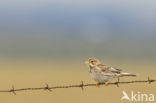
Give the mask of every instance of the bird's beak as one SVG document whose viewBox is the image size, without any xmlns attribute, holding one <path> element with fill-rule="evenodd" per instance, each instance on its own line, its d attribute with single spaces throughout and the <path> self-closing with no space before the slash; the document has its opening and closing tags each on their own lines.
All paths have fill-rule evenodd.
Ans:
<svg viewBox="0 0 156 103">
<path fill-rule="evenodd" d="M 90 62 L 89 61 L 85 61 L 85 64 L 90 65 Z"/>
</svg>

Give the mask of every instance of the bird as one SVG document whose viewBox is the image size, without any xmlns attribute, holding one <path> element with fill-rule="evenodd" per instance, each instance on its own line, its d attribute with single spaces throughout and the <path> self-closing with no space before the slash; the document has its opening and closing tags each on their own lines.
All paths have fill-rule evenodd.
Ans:
<svg viewBox="0 0 156 103">
<path fill-rule="evenodd" d="M 89 72 L 92 78 L 97 82 L 96 86 L 99 87 L 101 83 L 102 85 L 104 82 L 106 86 L 116 78 L 120 79 L 119 78 L 121 77 L 128 76 L 136 76 L 135 74 L 123 72 L 122 71 L 121 69 L 115 68 L 102 63 L 101 62 L 101 61 L 95 58 L 89 58 L 85 63 L 87 64 L 89 68 Z"/>
</svg>

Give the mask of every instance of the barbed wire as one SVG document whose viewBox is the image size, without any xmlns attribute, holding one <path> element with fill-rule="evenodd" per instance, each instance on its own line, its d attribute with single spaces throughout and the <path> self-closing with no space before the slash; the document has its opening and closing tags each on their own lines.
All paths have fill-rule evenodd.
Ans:
<svg viewBox="0 0 156 103">
<path fill-rule="evenodd" d="M 94 83 L 90 84 L 84 84 L 84 83 L 82 80 L 80 84 L 69 85 L 63 86 L 58 86 L 50 87 L 47 83 L 44 87 L 30 88 L 25 88 L 15 89 L 13 84 L 12 87 L 12 88 L 8 90 L 0 90 L 0 92 L 5 92 L 12 93 L 16 95 L 16 92 L 21 91 L 27 91 L 30 90 L 28 91 L 39 90 L 47 90 L 51 92 L 51 91 L 55 89 L 68 88 L 76 88 L 77 87 L 82 89 L 83 91 L 84 87 L 95 86 L 97 86 L 97 84 L 92 84 Z M 109 83 L 107 84 L 110 85 L 117 85 L 115 86 L 119 87 L 119 84 L 124 84 L 139 83 L 147 83 L 151 84 L 152 82 L 156 82 L 156 80 L 154 79 L 150 79 L 149 75 L 147 79 L 148 80 L 141 80 L 127 81 L 121 82 L 120 83 L 119 78 L 117 82 Z M 105 83 L 101 83 L 100 85 L 105 85 Z"/>
</svg>

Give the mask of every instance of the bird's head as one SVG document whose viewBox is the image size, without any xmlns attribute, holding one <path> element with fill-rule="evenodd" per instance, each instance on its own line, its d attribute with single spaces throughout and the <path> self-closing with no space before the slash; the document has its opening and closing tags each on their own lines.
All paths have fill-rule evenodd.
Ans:
<svg viewBox="0 0 156 103">
<path fill-rule="evenodd" d="M 85 62 L 85 64 L 87 64 L 88 66 L 92 66 L 91 67 L 96 65 L 100 63 L 100 61 L 98 59 L 94 58 L 89 58 L 88 61 Z"/>
</svg>

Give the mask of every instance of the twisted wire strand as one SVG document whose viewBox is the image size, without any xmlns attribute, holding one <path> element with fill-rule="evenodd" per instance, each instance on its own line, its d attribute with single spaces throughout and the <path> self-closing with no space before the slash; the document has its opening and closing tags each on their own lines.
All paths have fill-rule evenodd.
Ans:
<svg viewBox="0 0 156 103">
<path fill-rule="evenodd" d="M 86 84 L 82 83 L 84 82 L 82 80 L 80 84 L 67 85 L 61 86 L 56 86 L 50 87 L 47 83 L 46 86 L 42 87 L 30 88 L 23 88 L 15 89 L 13 85 L 12 88 L 8 90 L 0 90 L 1 93 L 4 92 L 2 93 L 7 92 L 12 93 L 16 95 L 16 92 L 23 91 L 27 91 L 42 90 L 46 90 L 51 91 L 55 89 L 68 88 L 81 88 L 83 91 L 84 87 L 96 86 L 97 84 L 90 83 Z M 147 80 L 141 80 L 127 81 L 120 82 L 118 78 L 118 81 L 117 82 L 109 83 L 107 84 L 110 85 L 117 85 L 115 86 L 119 87 L 119 84 L 125 84 L 140 83 L 147 83 L 151 84 L 152 82 L 156 82 L 156 80 L 154 79 L 150 79 L 150 78 L 149 76 Z M 105 85 L 105 83 L 101 83 L 100 85 Z"/>
</svg>

